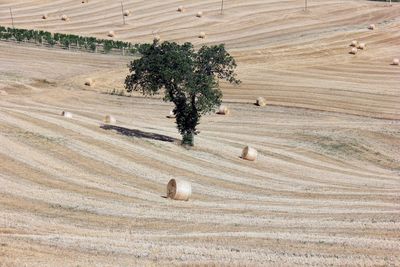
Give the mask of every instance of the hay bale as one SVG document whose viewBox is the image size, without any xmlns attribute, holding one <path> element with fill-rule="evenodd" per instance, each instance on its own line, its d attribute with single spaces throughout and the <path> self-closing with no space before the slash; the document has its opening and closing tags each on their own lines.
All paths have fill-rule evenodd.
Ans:
<svg viewBox="0 0 400 267">
<path fill-rule="evenodd" d="M 169 115 L 167 115 L 167 118 L 175 118 L 176 117 L 173 111 L 174 110 L 170 110 Z"/>
<path fill-rule="evenodd" d="M 190 197 L 192 192 L 191 188 L 191 184 L 189 182 L 182 180 L 171 179 L 168 183 L 167 188 L 167 197 L 172 199 L 175 200 L 179 200 L 188 201 Z"/>
<path fill-rule="evenodd" d="M 61 20 L 66 21 L 70 20 L 69 19 L 69 17 L 68 16 L 64 14 L 64 15 L 61 16 Z"/>
<path fill-rule="evenodd" d="M 256 149 L 255 149 L 251 147 L 247 146 L 243 149 L 241 157 L 244 159 L 251 161 L 255 161 L 257 158 L 258 153 Z"/>
<path fill-rule="evenodd" d="M 265 98 L 261 97 L 258 97 L 256 101 L 256 105 L 262 107 L 266 106 L 266 102 Z"/>
<path fill-rule="evenodd" d="M 72 118 L 73 116 L 71 112 L 63 111 L 62 110 L 61 116 L 65 117 L 66 118 Z"/>
<path fill-rule="evenodd" d="M 44 20 L 48 18 L 48 14 L 43 14 L 42 17 L 43 21 Z"/>
<path fill-rule="evenodd" d="M 356 47 L 353 47 L 350 52 L 350 54 L 354 54 L 353 55 L 357 54 L 358 50 Z"/>
<path fill-rule="evenodd" d="M 179 12 L 184 12 L 185 10 L 186 9 L 182 6 L 179 6 L 177 10 Z"/>
<path fill-rule="evenodd" d="M 159 35 L 154 35 L 153 40 L 155 42 L 160 42 L 161 38 Z"/>
<path fill-rule="evenodd" d="M 357 47 L 358 43 L 358 41 L 354 40 L 353 40 L 350 45 L 350 46 L 355 47 Z"/>
<path fill-rule="evenodd" d="M 203 39 L 206 38 L 206 33 L 204 32 L 200 32 L 198 37 Z"/>
<path fill-rule="evenodd" d="M 111 115 L 106 115 L 103 121 L 105 122 L 103 123 L 110 124 L 115 124 L 117 122 L 116 118 Z"/>
<path fill-rule="evenodd" d="M 230 110 L 225 106 L 220 106 L 219 110 L 218 110 L 217 114 L 222 115 L 228 115 L 230 114 Z"/>
<path fill-rule="evenodd" d="M 376 28 L 375 24 L 370 24 L 368 27 L 369 30 L 375 30 Z"/>
<path fill-rule="evenodd" d="M 201 18 L 203 16 L 203 12 L 202 11 L 198 11 L 200 12 L 197 12 L 196 17 Z"/>
<path fill-rule="evenodd" d="M 127 16 L 126 17 L 131 15 L 131 11 L 130 10 L 126 10 L 123 12 L 123 16 Z"/>
<path fill-rule="evenodd" d="M 85 85 L 88 86 L 92 87 L 93 86 L 95 85 L 95 81 L 93 79 L 89 78 L 88 77 L 85 81 Z"/>
<path fill-rule="evenodd" d="M 394 58 L 392 64 L 393 65 L 400 65 L 400 59 L 398 58 Z"/>
<path fill-rule="evenodd" d="M 6 91 L 2 90 L 0 90 L 0 95 L 3 96 L 7 96 L 8 94 Z"/>
<path fill-rule="evenodd" d="M 361 50 L 365 50 L 366 48 L 366 44 L 364 43 L 359 43 L 357 47 L 357 48 Z"/>
<path fill-rule="evenodd" d="M 115 32 L 113 31 L 109 31 L 107 35 L 109 36 L 107 37 L 115 37 Z"/>
</svg>

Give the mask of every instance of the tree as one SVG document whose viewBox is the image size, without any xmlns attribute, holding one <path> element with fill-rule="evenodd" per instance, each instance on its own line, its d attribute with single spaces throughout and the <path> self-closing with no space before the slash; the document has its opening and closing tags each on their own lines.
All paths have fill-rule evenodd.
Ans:
<svg viewBox="0 0 400 267">
<path fill-rule="evenodd" d="M 145 95 L 153 95 L 164 91 L 164 101 L 170 101 L 174 103 L 175 107 L 173 111 L 176 117 L 177 128 L 182 136 L 182 144 L 193 146 L 194 142 L 194 136 L 198 133 L 196 129 L 202 115 L 206 114 L 212 111 L 221 104 L 222 93 L 219 87 L 219 79 L 223 79 L 234 84 L 238 84 L 241 82 L 236 77 L 235 69 L 237 65 L 234 59 L 225 49 L 224 44 L 207 47 L 203 46 L 197 53 L 190 42 L 182 45 L 172 42 L 166 42 L 160 43 L 156 41 L 152 44 L 145 44 L 138 46 L 138 52 L 143 56 L 131 62 L 129 66 L 130 74 L 126 77 L 125 86 L 128 92 L 134 91 L 138 91 Z"/>
</svg>

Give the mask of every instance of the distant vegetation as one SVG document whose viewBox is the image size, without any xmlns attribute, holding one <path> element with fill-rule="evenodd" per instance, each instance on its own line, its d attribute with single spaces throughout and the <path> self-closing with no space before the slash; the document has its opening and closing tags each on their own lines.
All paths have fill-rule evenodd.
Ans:
<svg viewBox="0 0 400 267">
<path fill-rule="evenodd" d="M 14 40 L 20 42 L 26 41 L 31 42 L 39 43 L 40 44 L 45 43 L 51 46 L 58 45 L 64 48 L 68 48 L 72 45 L 82 50 L 83 49 L 89 51 L 95 52 L 97 47 L 101 45 L 103 52 L 107 53 L 114 49 L 120 49 L 118 50 L 126 49 L 127 54 L 135 54 L 137 50 L 138 45 L 134 45 L 129 42 L 118 41 L 102 39 L 98 39 L 93 37 L 77 36 L 79 35 L 56 33 L 52 33 L 45 31 L 40 30 L 36 30 L 20 29 L 0 26 L 0 40 Z"/>
</svg>

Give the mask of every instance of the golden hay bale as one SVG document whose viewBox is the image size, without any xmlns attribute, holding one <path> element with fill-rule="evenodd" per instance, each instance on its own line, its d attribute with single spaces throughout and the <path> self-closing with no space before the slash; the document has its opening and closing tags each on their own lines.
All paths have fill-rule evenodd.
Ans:
<svg viewBox="0 0 400 267">
<path fill-rule="evenodd" d="M 167 197 L 172 199 L 175 200 L 181 200 L 188 201 L 192 193 L 191 185 L 189 182 L 182 180 L 171 179 L 168 183 L 167 188 Z"/>
<path fill-rule="evenodd" d="M 350 54 L 354 54 L 353 55 L 357 54 L 358 50 L 356 47 L 353 47 L 350 52 Z"/>
<path fill-rule="evenodd" d="M 175 114 L 174 114 L 173 110 L 170 110 L 169 115 L 167 115 L 167 118 L 175 118 Z"/>
<path fill-rule="evenodd" d="M 61 116 L 65 117 L 66 118 L 72 118 L 73 116 L 71 112 L 63 111 L 62 110 Z"/>
<path fill-rule="evenodd" d="M 266 106 L 266 102 L 265 98 L 261 97 L 258 97 L 256 101 L 256 105 L 259 106 L 263 107 Z"/>
<path fill-rule="evenodd" d="M 357 47 L 358 43 L 358 41 L 354 40 L 353 40 L 350 45 L 350 46 L 355 47 Z"/>
<path fill-rule="evenodd" d="M 230 114 L 230 110 L 225 106 L 220 106 L 219 110 L 218 110 L 217 114 L 224 115 L 228 115 Z"/>
<path fill-rule="evenodd" d="M 251 161 L 255 161 L 257 157 L 258 153 L 256 149 L 255 149 L 251 147 L 247 146 L 243 149 L 241 157 L 244 159 Z"/>
<path fill-rule="evenodd" d="M 42 16 L 42 20 L 43 18 L 44 20 L 48 18 L 48 14 L 43 14 Z"/>
<path fill-rule="evenodd" d="M 155 42 L 160 42 L 161 38 L 159 35 L 154 35 L 153 40 Z"/>
<path fill-rule="evenodd" d="M 206 38 L 206 33 L 204 32 L 200 32 L 198 37 L 203 39 Z"/>
<path fill-rule="evenodd" d="M 123 16 L 130 16 L 131 12 L 130 10 L 126 10 L 123 12 Z"/>
<path fill-rule="evenodd" d="M 375 30 L 376 28 L 375 24 L 370 24 L 368 27 L 369 30 Z"/>
<path fill-rule="evenodd" d="M 93 79 L 89 78 L 88 77 L 85 81 L 85 85 L 87 86 L 91 86 L 91 87 L 95 85 L 95 81 Z"/>
<path fill-rule="evenodd" d="M 364 43 L 359 43 L 357 47 L 358 49 L 365 50 L 366 48 L 366 44 Z"/>
<path fill-rule="evenodd" d="M 5 96 L 9 95 L 8 94 L 6 91 L 2 90 L 0 90 L 0 95 Z"/>
<path fill-rule="evenodd" d="M 115 124 L 117 122 L 116 118 L 111 115 L 106 115 L 103 121 L 105 122 L 103 123 L 110 124 Z"/>
<path fill-rule="evenodd" d="M 61 20 L 66 21 L 70 20 L 69 19 L 69 17 L 68 16 L 64 14 L 64 15 L 61 16 Z"/>
<path fill-rule="evenodd" d="M 202 11 L 198 11 L 200 12 L 197 12 L 196 17 L 201 18 L 203 16 L 203 12 Z"/>
<path fill-rule="evenodd" d="M 107 35 L 109 36 L 107 37 L 115 37 L 115 32 L 113 31 L 109 31 Z"/>
<path fill-rule="evenodd" d="M 184 12 L 185 10 L 183 6 L 179 6 L 177 10 L 179 12 Z"/>
<path fill-rule="evenodd" d="M 400 65 L 400 59 L 398 58 L 394 58 L 392 64 L 393 65 Z"/>
</svg>

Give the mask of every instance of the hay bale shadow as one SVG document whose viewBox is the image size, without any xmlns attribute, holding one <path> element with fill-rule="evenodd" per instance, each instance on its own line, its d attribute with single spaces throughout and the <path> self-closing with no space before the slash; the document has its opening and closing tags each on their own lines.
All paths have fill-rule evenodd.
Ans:
<svg viewBox="0 0 400 267">
<path fill-rule="evenodd" d="M 148 132 L 141 131 L 136 129 L 130 129 L 118 126 L 105 124 L 106 125 L 102 125 L 99 127 L 105 130 L 113 130 L 123 135 L 133 137 L 149 139 L 166 142 L 173 142 L 178 141 L 177 139 L 167 136 L 159 134 Z"/>
</svg>

